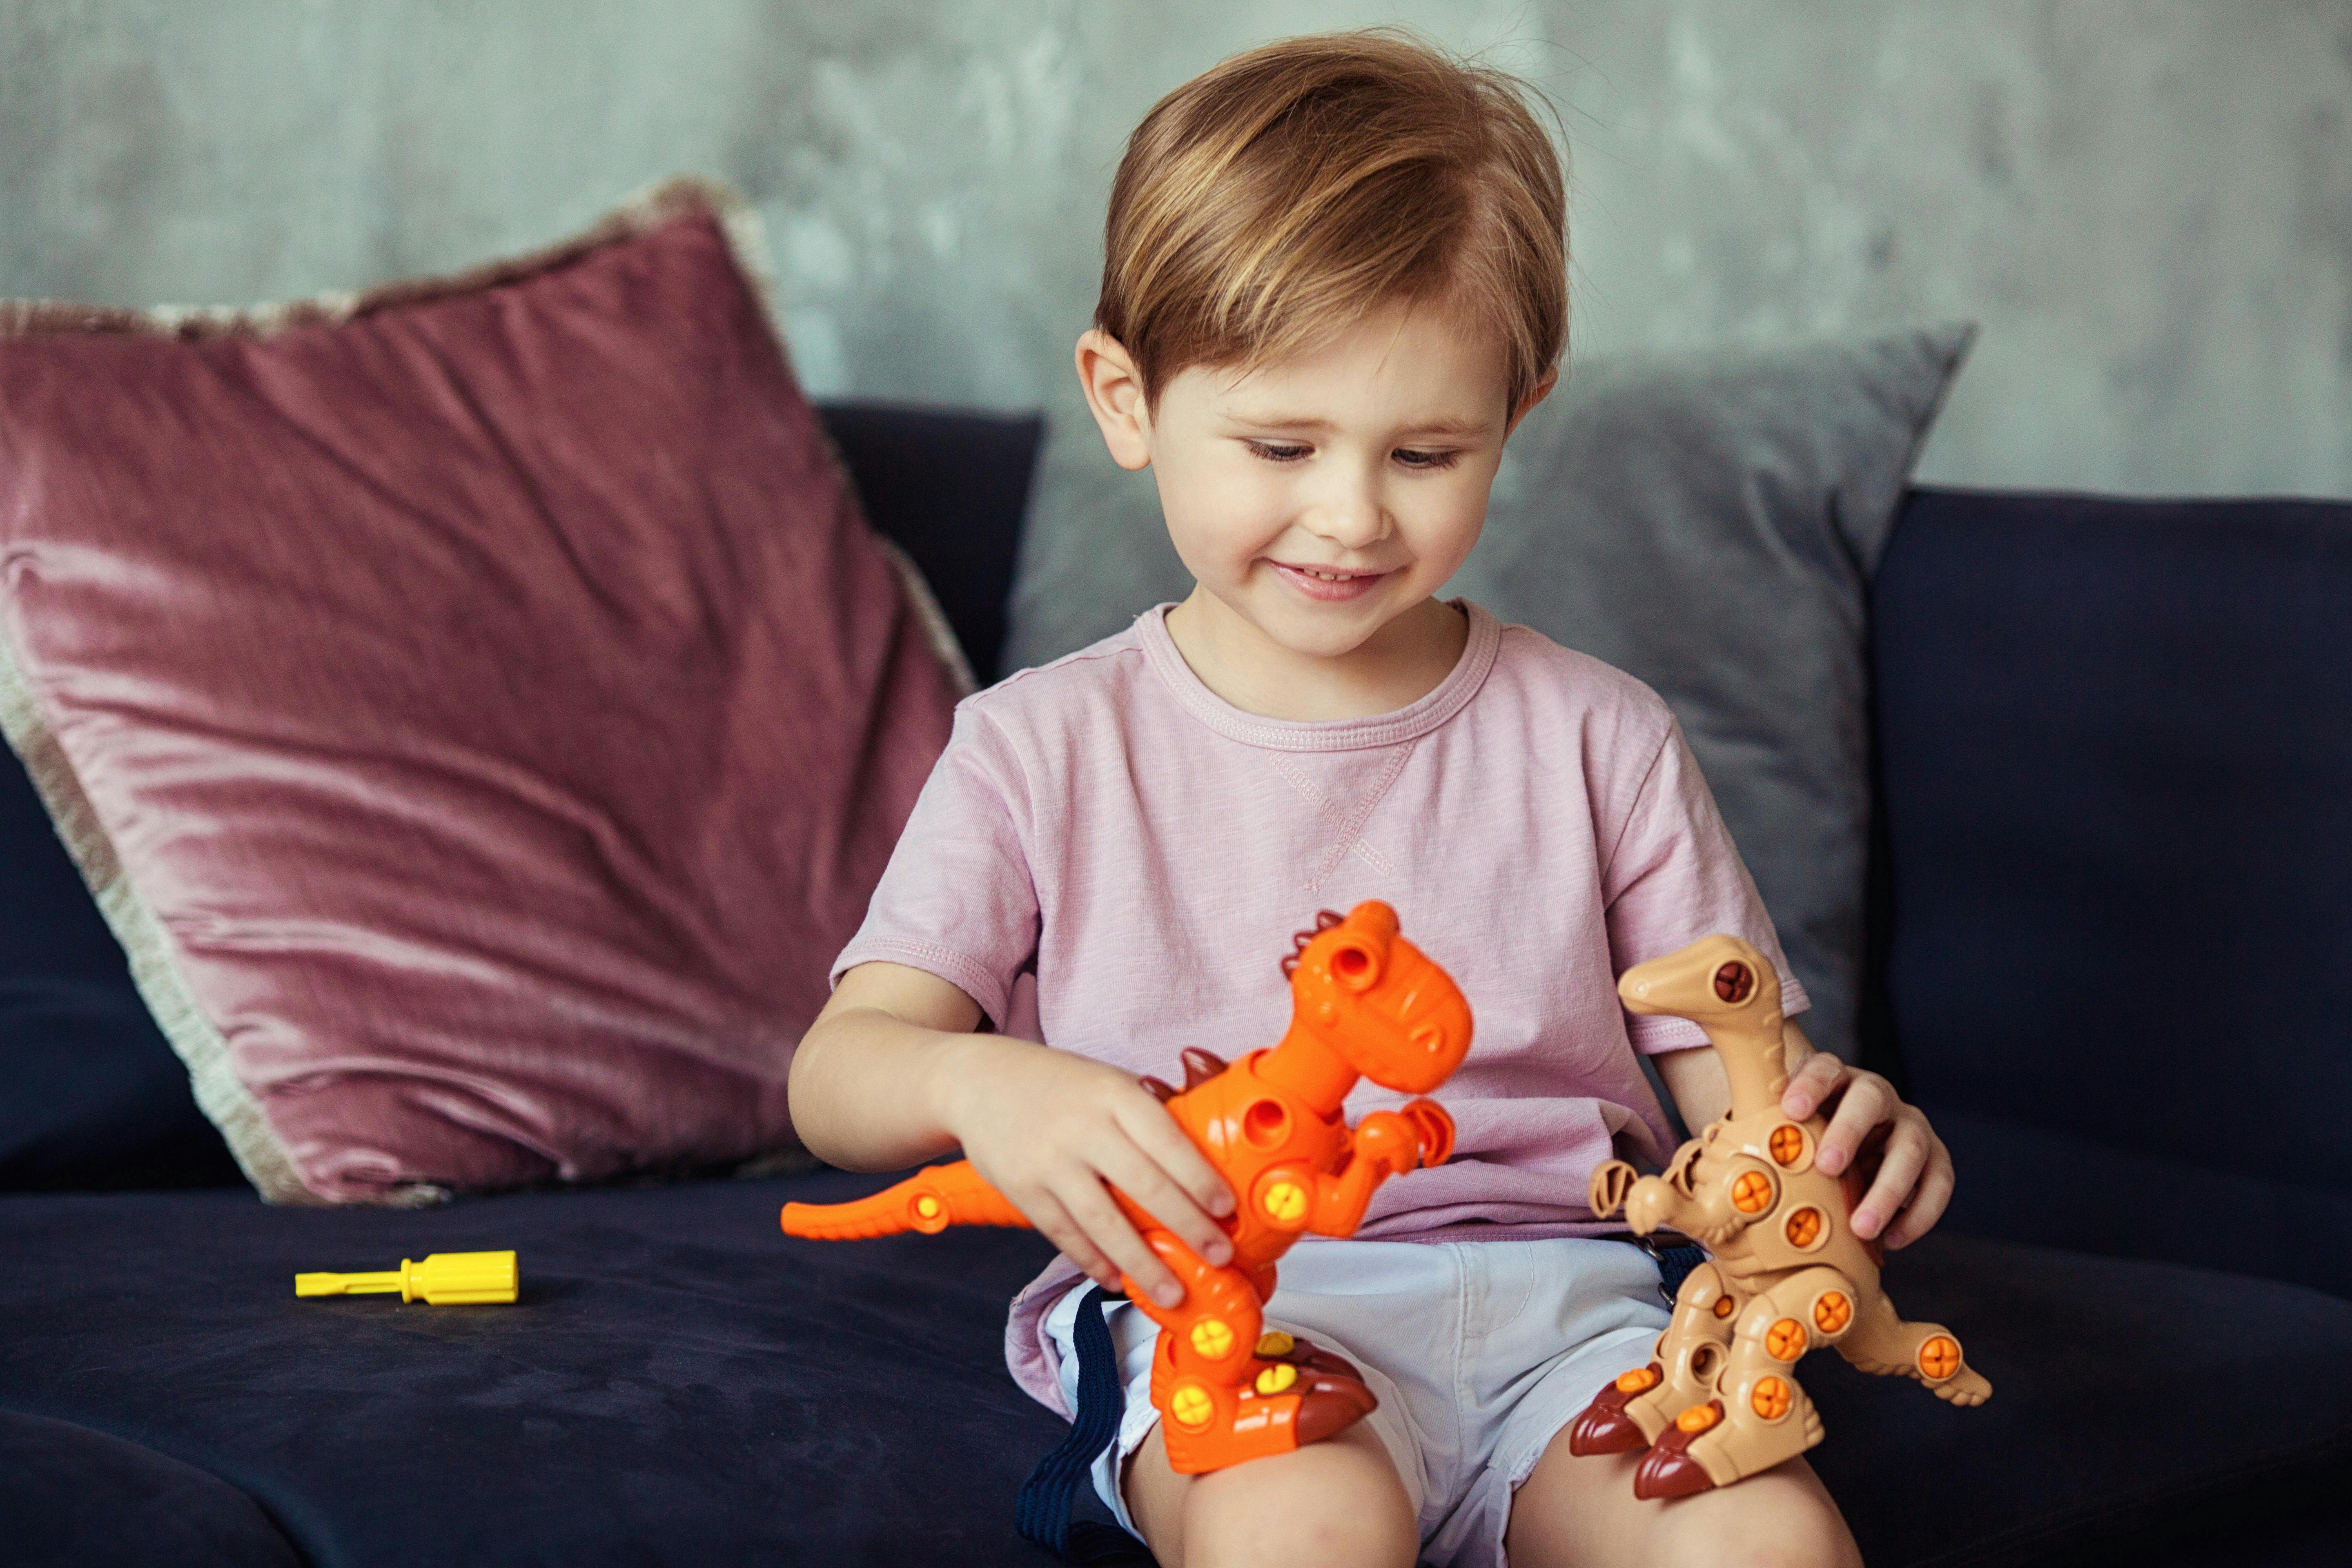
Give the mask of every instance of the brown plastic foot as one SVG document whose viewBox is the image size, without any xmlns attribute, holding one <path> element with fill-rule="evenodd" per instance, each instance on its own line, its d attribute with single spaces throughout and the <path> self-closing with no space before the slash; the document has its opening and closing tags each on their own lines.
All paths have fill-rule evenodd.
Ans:
<svg viewBox="0 0 2352 1568">
<path fill-rule="evenodd" d="M 1607 1384 L 1570 1426 L 1569 1436 L 1570 1453 L 1577 1457 L 1592 1457 L 1605 1454 L 1636 1452 L 1650 1446 L 1640 1426 L 1625 1410 L 1628 1402 L 1653 1388 L 1663 1377 L 1663 1369 L 1654 1360 L 1647 1367 L 1648 1382 L 1641 1387 L 1626 1388 L 1624 1378 Z"/>
<path fill-rule="evenodd" d="M 1638 1467 L 1634 1479 L 1634 1494 L 1638 1500 L 1650 1500 L 1688 1496 L 1713 1488 L 1716 1484 L 1702 1464 L 1686 1451 L 1690 1443 L 1718 1422 L 1688 1426 L 1679 1421 L 1666 1429 Z M 1713 1408 L 1719 1423 L 1722 1409 L 1719 1402 L 1710 1402 L 1709 1406 L 1694 1408 Z"/>
<path fill-rule="evenodd" d="M 1339 1384 L 1335 1380 L 1321 1384 L 1303 1397 L 1295 1420 L 1295 1430 L 1299 1445 L 1320 1441 L 1346 1429 L 1370 1413 L 1377 1405 L 1377 1398 L 1361 1383 Z"/>
</svg>

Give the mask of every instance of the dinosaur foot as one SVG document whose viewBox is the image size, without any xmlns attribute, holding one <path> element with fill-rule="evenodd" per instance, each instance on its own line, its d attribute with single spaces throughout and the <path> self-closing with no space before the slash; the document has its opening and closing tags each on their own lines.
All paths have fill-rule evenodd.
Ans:
<svg viewBox="0 0 2352 1568">
<path fill-rule="evenodd" d="M 1990 1395 L 1991 1386 L 1989 1381 L 1972 1369 L 1964 1366 L 1957 1374 L 1942 1382 L 1928 1383 L 1927 1386 L 1938 1398 L 1962 1407 L 1984 1404 Z"/>
<path fill-rule="evenodd" d="M 1204 1384 L 1187 1379 L 1172 1384 L 1163 1413 L 1163 1433 L 1171 1468 L 1181 1474 L 1200 1474 L 1328 1438 L 1358 1422 L 1377 1406 L 1378 1400 L 1345 1359 L 1283 1336 L 1269 1336 L 1277 1342 L 1260 1342 L 1264 1353 L 1236 1394 L 1213 1394 Z"/>
<path fill-rule="evenodd" d="M 1651 1444 L 1627 1406 L 1630 1402 L 1657 1386 L 1663 1380 L 1663 1368 L 1654 1360 L 1647 1367 L 1630 1371 L 1605 1385 L 1570 1427 L 1570 1451 L 1578 1458 L 1641 1451 Z"/>
<path fill-rule="evenodd" d="M 1720 1401 L 1712 1400 L 1687 1411 L 1663 1433 L 1638 1467 L 1633 1479 L 1636 1499 L 1650 1500 L 1687 1496 L 1711 1489 L 1717 1484 L 1698 1458 L 1688 1451 L 1691 1443 L 1721 1422 L 1723 1410 Z"/>
</svg>

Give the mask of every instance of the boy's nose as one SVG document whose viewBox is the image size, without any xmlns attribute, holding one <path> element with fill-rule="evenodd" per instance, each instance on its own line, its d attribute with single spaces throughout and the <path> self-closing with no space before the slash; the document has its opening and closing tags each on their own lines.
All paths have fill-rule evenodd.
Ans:
<svg viewBox="0 0 2352 1568">
<path fill-rule="evenodd" d="M 1329 495 L 1309 509 L 1306 521 L 1311 531 L 1346 549 L 1361 549 L 1386 538 L 1394 525 L 1379 495 L 1370 489 Z"/>
</svg>

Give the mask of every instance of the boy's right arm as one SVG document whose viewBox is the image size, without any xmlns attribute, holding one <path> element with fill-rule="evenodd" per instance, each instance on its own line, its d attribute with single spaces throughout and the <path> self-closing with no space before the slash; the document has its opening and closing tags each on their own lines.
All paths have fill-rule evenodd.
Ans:
<svg viewBox="0 0 2352 1568">
<path fill-rule="evenodd" d="M 938 1156 L 960 1145 L 975 1168 L 1085 1273 L 1116 1289 L 1121 1271 L 1168 1307 L 1184 1295 L 1173 1274 L 1144 1243 L 1104 1186 L 1114 1184 L 1208 1262 L 1221 1266 L 1232 1258 L 1230 1242 L 1210 1215 L 1231 1215 L 1235 1202 L 1225 1182 L 1161 1106 L 1134 1078 L 1105 1063 L 1009 1037 L 971 1033 L 982 1011 L 962 990 L 921 969 L 875 961 L 849 969 L 800 1045 L 789 1074 L 794 1128 L 812 1152 L 845 1169 L 892 1170 Z"/>
</svg>

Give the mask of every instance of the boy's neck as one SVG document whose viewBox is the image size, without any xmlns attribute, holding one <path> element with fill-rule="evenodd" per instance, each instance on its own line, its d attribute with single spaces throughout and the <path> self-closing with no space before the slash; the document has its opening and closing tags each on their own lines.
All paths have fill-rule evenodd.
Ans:
<svg viewBox="0 0 2352 1568">
<path fill-rule="evenodd" d="M 1246 713 L 1286 721 L 1332 721 L 1374 717 L 1406 708 L 1443 684 L 1458 663 L 1469 638 L 1466 614 L 1433 597 L 1392 618 L 1360 647 L 1336 658 L 1301 652 L 1286 647 L 1197 584 L 1191 595 L 1166 616 L 1169 635 L 1192 671 L 1217 697 Z"/>
</svg>

